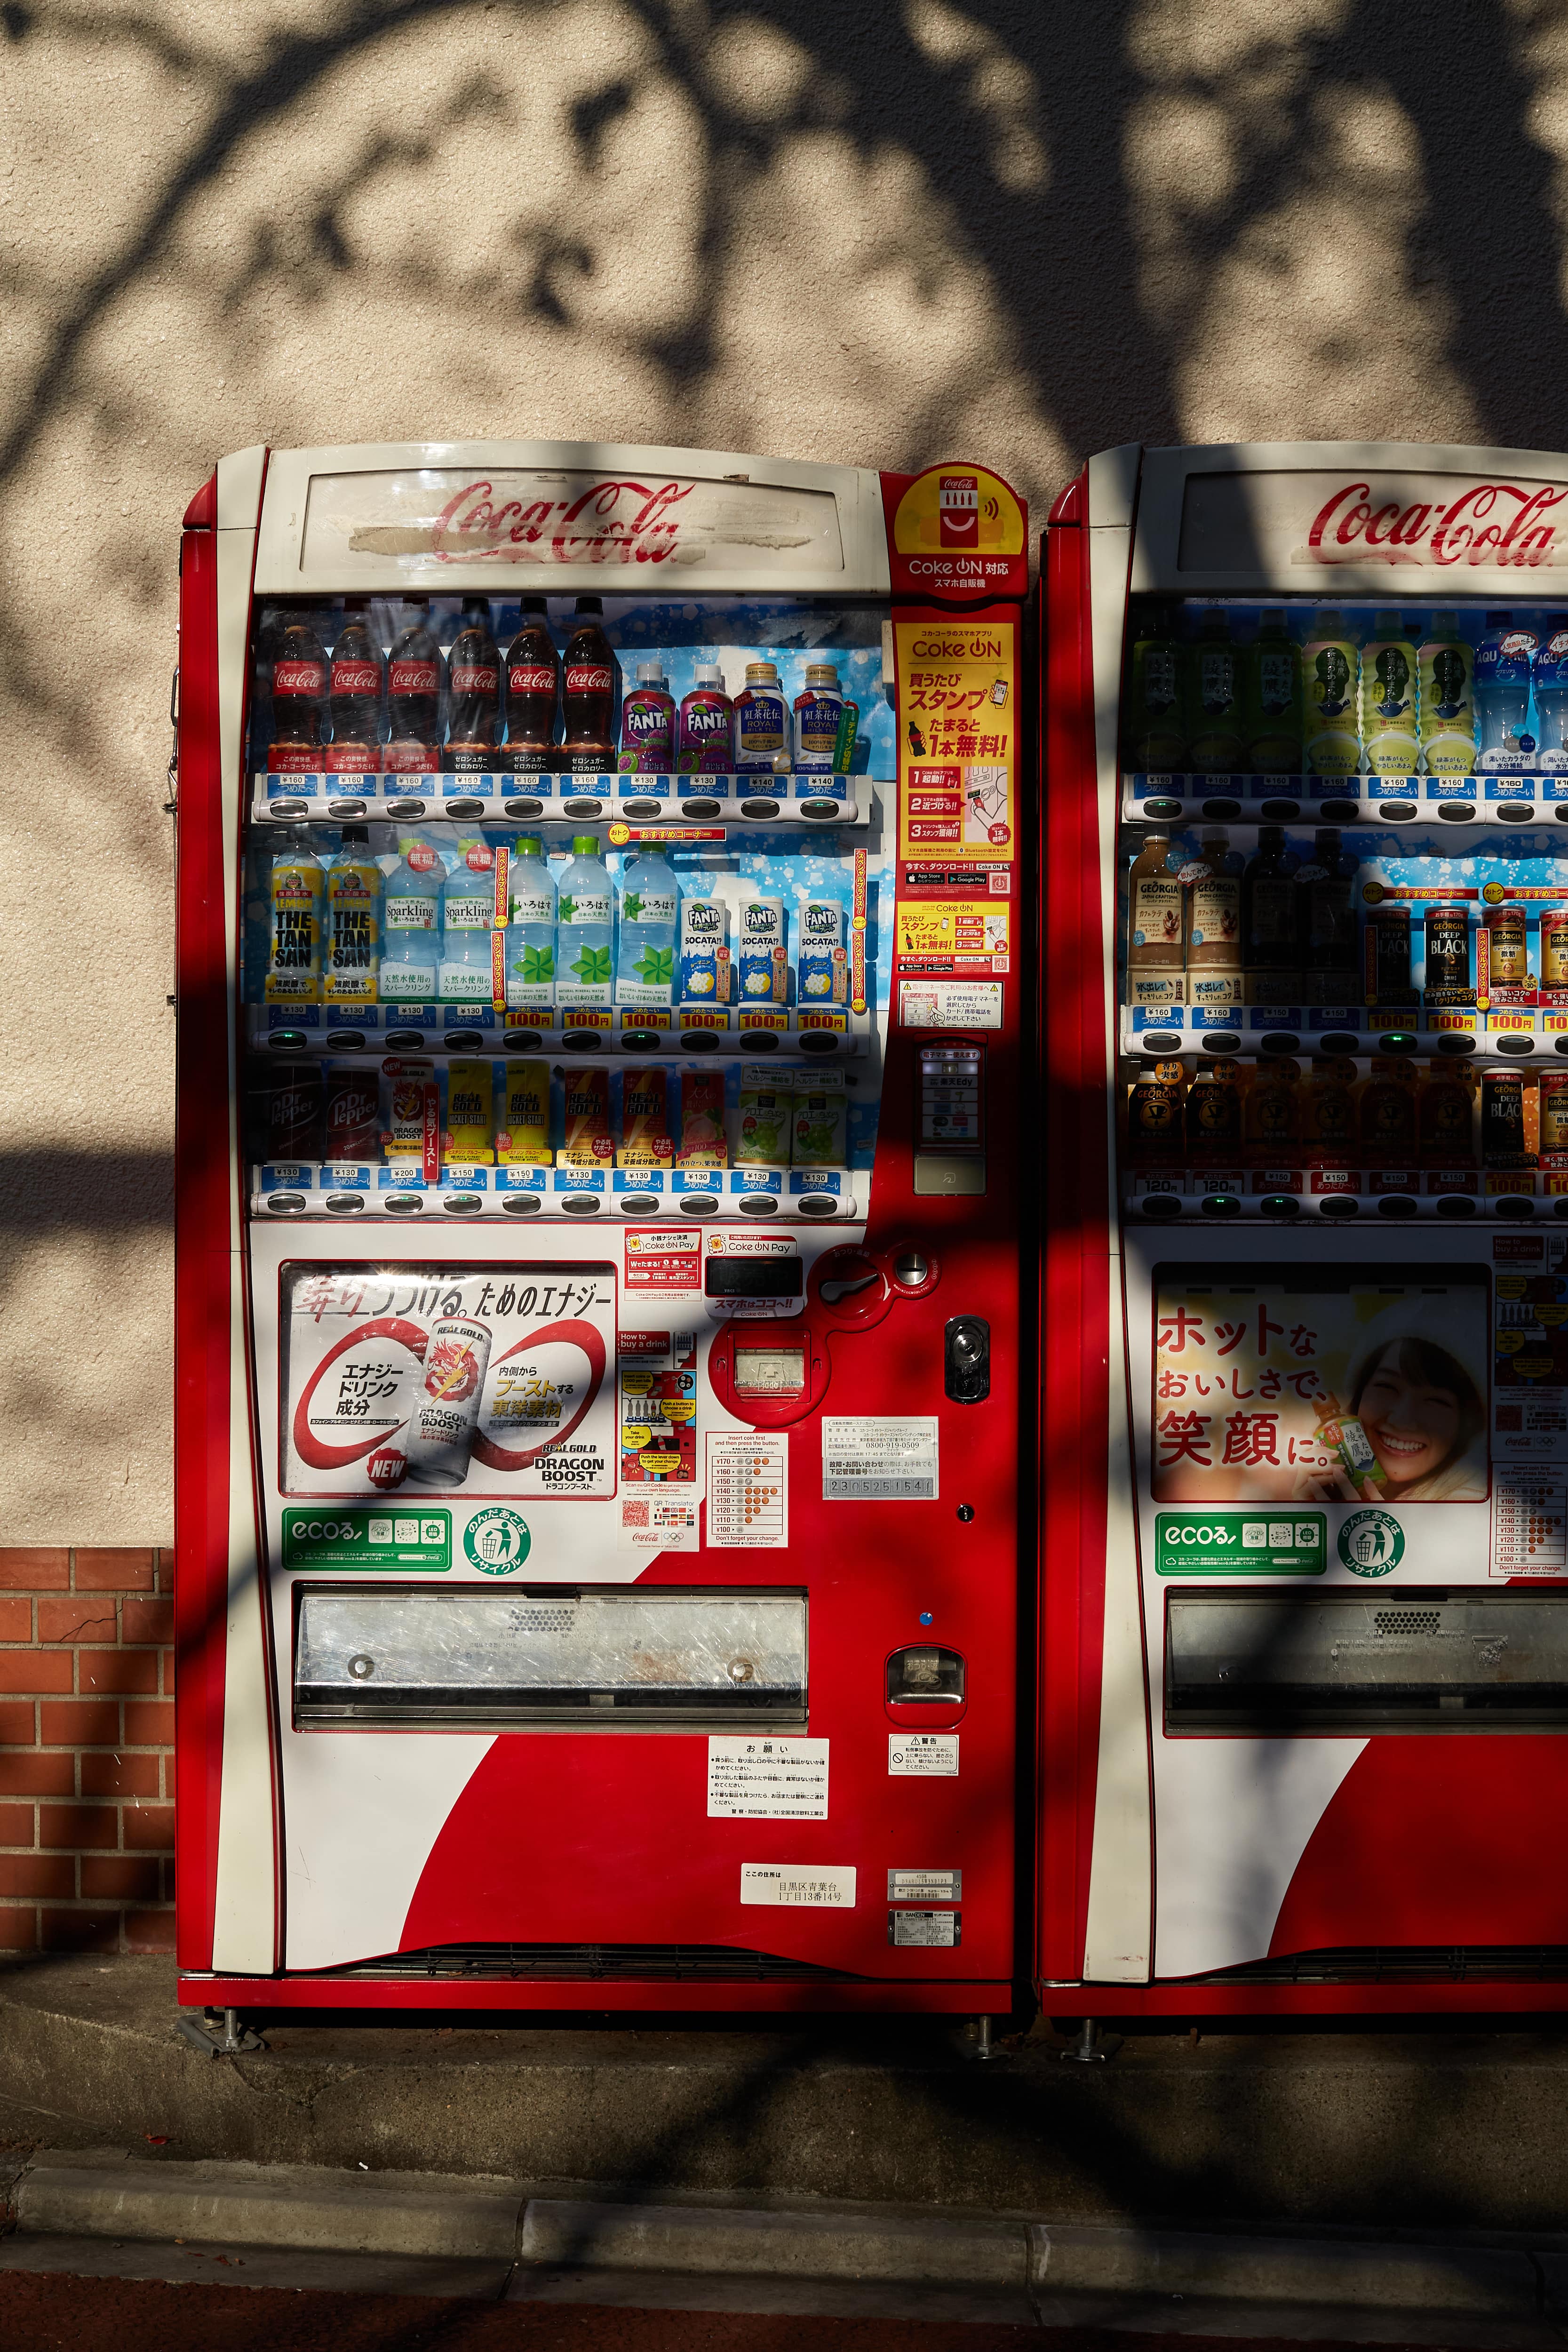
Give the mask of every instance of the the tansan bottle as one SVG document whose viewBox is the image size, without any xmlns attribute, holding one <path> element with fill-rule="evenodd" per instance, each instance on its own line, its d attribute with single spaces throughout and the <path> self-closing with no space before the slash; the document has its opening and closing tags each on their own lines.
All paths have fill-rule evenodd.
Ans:
<svg viewBox="0 0 1568 2352">
<path fill-rule="evenodd" d="M 1197 1169 L 1238 1171 L 1243 1163 L 1243 1090 L 1239 1066 L 1230 1060 L 1198 1060 L 1184 1108 L 1188 1162 Z"/>
<path fill-rule="evenodd" d="M 1312 852 L 1295 871 L 1294 885 L 1297 895 L 1299 954 L 1307 1002 L 1319 1004 L 1351 1002 L 1355 992 L 1358 970 L 1355 892 L 1360 863 L 1356 854 L 1345 849 L 1339 828 L 1326 826 L 1316 830 Z"/>
<path fill-rule="evenodd" d="M 1185 890 L 1169 863 L 1171 842 L 1169 832 L 1152 827 L 1129 874 L 1129 971 L 1182 971 L 1185 961 Z"/>
<path fill-rule="evenodd" d="M 1244 968 L 1249 975 L 1270 974 L 1294 982 L 1299 973 L 1296 932 L 1296 897 L 1293 877 L 1295 861 L 1288 851 L 1283 829 L 1276 825 L 1260 826 L 1257 849 L 1244 869 L 1242 889 Z M 1282 995 L 1275 992 L 1271 1001 L 1291 1001 L 1291 987 L 1286 987 Z"/>
<path fill-rule="evenodd" d="M 348 824 L 342 828 L 341 847 L 328 869 L 326 880 L 327 934 L 323 961 L 323 999 L 327 1004 L 343 1007 L 377 1003 L 382 930 L 382 875 L 370 851 L 368 827 Z"/>
<path fill-rule="evenodd" d="M 1369 772 L 1379 775 L 1412 776 L 1417 772 L 1420 748 L 1417 723 L 1417 653 L 1396 611 L 1380 611 L 1375 615 L 1372 637 L 1361 650 L 1362 729 Z"/>
<path fill-rule="evenodd" d="M 1189 649 L 1187 709 L 1189 757 L 1192 772 L 1203 773 L 1244 772 L 1245 766 L 1240 667 L 1231 637 L 1228 615 L 1222 607 L 1205 611 L 1196 644 Z"/>
<path fill-rule="evenodd" d="M 1361 756 L 1358 715 L 1359 647 L 1339 610 L 1322 607 L 1315 614 L 1301 650 L 1303 748 L 1308 772 L 1322 777 L 1347 776 L 1358 772 Z"/>
<path fill-rule="evenodd" d="M 1473 657 L 1471 647 L 1459 636 L 1453 611 L 1434 611 L 1429 631 L 1418 652 L 1419 690 L 1419 732 L 1424 770 L 1434 776 L 1465 776 L 1474 772 L 1476 752 L 1472 681 Z"/>
<path fill-rule="evenodd" d="M 1126 1097 L 1127 1150 L 1132 1162 L 1142 1169 L 1181 1166 L 1185 1158 L 1184 1108 L 1186 1090 L 1185 1065 L 1178 1059 L 1145 1064 L 1136 1070 Z"/>
<path fill-rule="evenodd" d="M 1182 710 L 1182 653 L 1171 606 L 1157 604 L 1140 607 L 1135 615 L 1124 728 L 1124 761 L 1131 771 L 1176 772 L 1186 772 L 1187 753 Z"/>
<path fill-rule="evenodd" d="M 1300 1138 L 1300 1065 L 1293 1058 L 1260 1059 L 1244 1093 L 1243 1128 L 1248 1165 L 1282 1171 L 1297 1164 Z"/>
<path fill-rule="evenodd" d="M 1361 1161 L 1369 1169 L 1413 1169 L 1417 1154 L 1416 1104 L 1414 1065 L 1403 1056 L 1374 1056 L 1368 1073 L 1356 1088 Z"/>
<path fill-rule="evenodd" d="M 302 843 L 279 852 L 272 860 L 268 884 L 270 941 L 265 984 L 266 1002 L 270 1004 L 317 1003 L 321 996 L 322 913 L 325 878 L 320 862 Z"/>
<path fill-rule="evenodd" d="M 1257 637 L 1242 653 L 1244 724 L 1249 764 L 1254 774 L 1297 774 L 1301 772 L 1302 746 L 1300 652 L 1290 635 L 1283 608 L 1267 606 L 1260 614 Z"/>
<path fill-rule="evenodd" d="M 1476 1086 L 1472 1074 L 1461 1065 L 1435 1061 L 1425 1066 L 1418 1098 L 1418 1143 L 1420 1164 L 1425 1171 L 1459 1173 L 1473 1169 L 1476 1157 L 1475 1122 Z"/>
<path fill-rule="evenodd" d="M 1308 1168 L 1346 1170 L 1356 1165 L 1357 1136 L 1354 1090 L 1354 1064 L 1324 1057 L 1314 1058 L 1300 1096 L 1300 1130 L 1302 1159 Z"/>
</svg>

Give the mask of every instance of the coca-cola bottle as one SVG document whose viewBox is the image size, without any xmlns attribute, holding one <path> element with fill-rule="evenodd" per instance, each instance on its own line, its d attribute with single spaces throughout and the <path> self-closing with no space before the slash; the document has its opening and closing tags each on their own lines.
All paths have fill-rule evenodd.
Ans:
<svg viewBox="0 0 1568 2352">
<path fill-rule="evenodd" d="M 448 655 L 448 713 L 444 767 L 453 772 L 476 772 L 494 768 L 500 701 L 499 655 L 490 629 L 488 600 L 481 597 L 465 598 L 459 627 Z"/>
<path fill-rule="evenodd" d="M 325 760 L 325 770 L 333 773 L 365 772 L 381 768 L 382 701 L 385 665 L 369 620 L 370 598 L 348 598 L 332 649 L 329 688 L 331 742 Z"/>
<path fill-rule="evenodd" d="M 427 605 L 423 600 L 405 600 L 403 609 L 408 618 L 388 657 L 389 740 L 384 751 L 387 770 L 404 772 L 431 772 L 440 767 L 438 714 L 444 664 L 439 646 L 429 625 Z"/>
<path fill-rule="evenodd" d="M 546 599 L 529 595 L 522 599 L 518 628 L 507 651 L 507 765 L 517 773 L 538 773 L 549 768 L 553 754 L 559 675 L 559 657 L 548 627 Z"/>
<path fill-rule="evenodd" d="M 616 657 L 601 625 L 602 601 L 597 596 L 580 596 L 576 601 L 573 630 L 563 654 L 563 767 L 572 774 L 589 774 L 614 770 L 616 764 L 614 720 L 618 671 Z"/>
<path fill-rule="evenodd" d="M 321 765 L 322 709 L 328 685 L 325 651 L 310 618 L 294 613 L 285 620 L 272 665 L 273 738 L 267 759 L 268 772 L 295 773 L 319 770 Z"/>
</svg>

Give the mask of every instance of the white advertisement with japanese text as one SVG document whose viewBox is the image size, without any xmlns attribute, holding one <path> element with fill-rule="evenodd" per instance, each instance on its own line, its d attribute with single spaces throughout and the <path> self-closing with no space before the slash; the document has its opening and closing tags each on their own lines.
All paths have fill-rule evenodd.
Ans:
<svg viewBox="0 0 1568 2352">
<path fill-rule="evenodd" d="M 616 1492 L 617 1451 L 614 1393 L 615 1278 L 610 1265 L 294 1264 L 280 1268 L 280 1459 L 284 1494 L 361 1497 L 391 1493 L 475 1498 L 606 1499 Z"/>
</svg>

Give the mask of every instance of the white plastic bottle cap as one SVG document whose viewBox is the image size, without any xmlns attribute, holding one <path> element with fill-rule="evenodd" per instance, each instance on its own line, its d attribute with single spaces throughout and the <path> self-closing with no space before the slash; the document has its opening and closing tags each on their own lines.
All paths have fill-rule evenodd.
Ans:
<svg viewBox="0 0 1568 2352">
<path fill-rule="evenodd" d="M 638 663 L 636 672 L 637 683 L 641 686 L 664 687 L 665 680 L 665 675 L 661 658 Z"/>
<path fill-rule="evenodd" d="M 724 683 L 721 667 L 716 663 L 704 663 L 696 665 L 695 677 L 696 685 L 704 687 L 717 687 L 722 689 Z"/>
</svg>

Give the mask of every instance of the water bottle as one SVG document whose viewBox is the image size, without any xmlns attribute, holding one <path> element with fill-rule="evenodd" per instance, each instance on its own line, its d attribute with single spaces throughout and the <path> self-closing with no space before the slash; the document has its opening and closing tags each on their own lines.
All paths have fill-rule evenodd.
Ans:
<svg viewBox="0 0 1568 2352">
<path fill-rule="evenodd" d="M 555 1002 L 558 888 L 543 857 L 540 839 L 524 836 L 517 840 L 508 871 L 508 921 L 505 943 L 507 1006 L 548 1010 Z"/>
<path fill-rule="evenodd" d="M 1472 690 L 1478 719 L 1479 751 L 1476 767 L 1482 772 L 1519 772 L 1526 767 L 1536 745 L 1527 729 L 1532 659 L 1540 642 L 1532 629 L 1513 624 L 1511 612 L 1494 611 L 1486 614 L 1486 631 L 1475 651 Z"/>
<path fill-rule="evenodd" d="M 444 873 L 438 855 L 429 844 L 414 839 L 404 843 L 402 861 L 386 880 L 383 902 L 383 939 L 379 977 L 381 1001 L 402 1005 L 431 1003 L 436 998 L 440 933 L 440 901 Z"/>
<path fill-rule="evenodd" d="M 491 1003 L 493 988 L 492 948 L 495 906 L 494 852 L 481 840 L 460 840 L 458 864 L 447 874 L 442 891 L 442 940 L 439 993 L 444 1002 Z"/>
<path fill-rule="evenodd" d="M 658 845 L 642 851 L 622 870 L 620 903 L 620 933 L 617 966 L 617 1001 L 623 1005 L 671 1004 L 674 995 L 680 893 L 677 879 Z"/>
<path fill-rule="evenodd" d="M 1545 772 L 1561 774 L 1568 772 L 1568 629 L 1556 629 L 1542 644 L 1533 662 L 1533 684 L 1540 737 L 1539 764 Z"/>
<path fill-rule="evenodd" d="M 612 885 L 596 836 L 584 835 L 572 837 L 572 856 L 559 881 L 556 1003 L 560 1006 L 610 1006 L 612 996 Z"/>
</svg>

